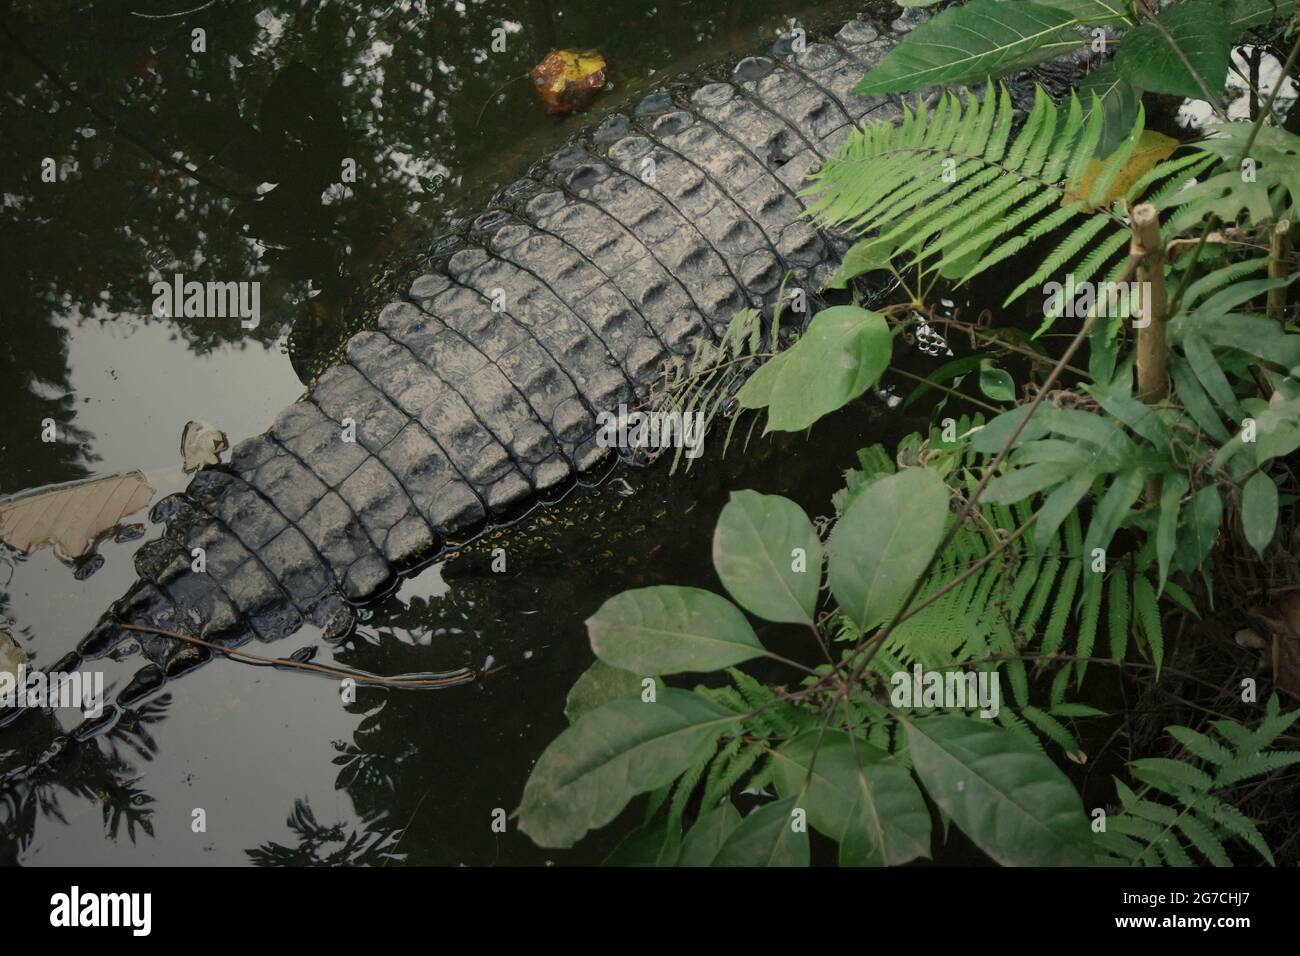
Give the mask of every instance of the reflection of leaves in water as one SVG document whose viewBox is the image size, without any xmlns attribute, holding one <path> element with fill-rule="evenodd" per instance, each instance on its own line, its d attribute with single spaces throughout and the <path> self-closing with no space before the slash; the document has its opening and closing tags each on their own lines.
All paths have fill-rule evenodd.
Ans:
<svg viewBox="0 0 1300 956">
<path fill-rule="evenodd" d="M 119 756 L 115 746 L 119 743 L 128 747 L 146 761 L 151 761 L 159 750 L 158 744 L 148 730 L 147 725 L 157 723 L 163 719 L 172 702 L 172 695 L 167 693 L 146 702 L 133 710 L 125 712 L 119 720 L 105 736 L 110 747 L 114 748 L 114 756 Z"/>
<path fill-rule="evenodd" d="M 378 828 L 380 820 L 363 821 L 363 831 L 347 830 L 341 822 L 327 828 L 318 822 L 306 799 L 297 799 L 286 823 L 298 837 L 298 845 L 294 848 L 271 842 L 245 852 L 256 866 L 372 866 L 402 861 L 404 855 L 395 851 L 400 831 Z"/>
<path fill-rule="evenodd" d="M 150 836 L 154 836 L 152 817 L 154 810 L 150 805 L 157 801 L 141 789 L 123 783 L 105 789 L 100 792 L 104 822 L 110 838 L 117 840 L 121 824 L 125 821 L 129 839 L 133 844 L 137 841 L 136 830 L 137 825 Z"/>
<path fill-rule="evenodd" d="M 129 740 L 135 752 L 158 751 L 150 735 L 138 736 L 144 725 L 156 723 L 165 717 L 171 695 L 164 695 L 143 705 L 137 712 L 127 711 L 111 734 L 77 746 L 75 752 L 36 767 L 37 756 L 62 731 L 50 712 L 30 711 L 0 732 L 13 746 L 0 750 L 0 809 L 0 865 L 16 865 L 35 837 L 38 821 L 43 817 L 64 824 L 68 822 L 60 805 L 60 796 L 71 796 L 100 806 L 107 836 L 115 840 L 125 822 L 127 835 L 134 843 L 137 829 L 152 836 L 153 798 L 134 784 L 139 783 L 134 766 L 120 756 L 113 740 Z"/>
<path fill-rule="evenodd" d="M 335 789 L 348 790 L 354 787 L 392 792 L 395 786 L 394 773 L 398 761 L 393 761 L 387 753 L 363 751 L 353 744 L 338 739 L 332 743 L 338 753 L 331 762 L 341 767 L 336 779 Z"/>
</svg>

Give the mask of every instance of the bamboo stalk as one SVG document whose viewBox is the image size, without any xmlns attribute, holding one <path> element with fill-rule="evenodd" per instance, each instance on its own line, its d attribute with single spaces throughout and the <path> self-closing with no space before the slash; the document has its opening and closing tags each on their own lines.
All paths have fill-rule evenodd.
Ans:
<svg viewBox="0 0 1300 956">
<path fill-rule="evenodd" d="M 1270 279 L 1285 278 L 1288 274 L 1291 249 L 1291 219 L 1282 219 L 1277 222 L 1270 236 L 1270 252 L 1268 266 L 1268 275 Z M 1267 291 L 1267 316 L 1277 321 L 1284 321 L 1285 315 L 1288 287 L 1282 286 Z"/>
<path fill-rule="evenodd" d="M 1144 203 L 1130 209 L 1131 234 L 1130 259 L 1137 262 L 1136 272 L 1140 290 L 1140 319 L 1137 323 L 1137 357 L 1136 362 L 1139 399 L 1147 405 L 1158 405 L 1168 394 L 1167 358 L 1168 350 L 1165 324 L 1168 311 L 1167 291 L 1164 282 L 1165 249 L 1162 241 L 1158 212 L 1153 204 Z M 1153 475 L 1146 481 L 1145 500 L 1152 503 L 1159 500 L 1162 484 L 1159 475 Z"/>
<path fill-rule="evenodd" d="M 1137 370 L 1139 398 L 1148 405 L 1157 404 L 1168 395 L 1168 381 L 1166 371 L 1168 351 L 1165 324 L 1167 318 L 1168 302 L 1163 273 L 1164 253 L 1157 210 L 1152 204 L 1144 203 L 1132 208 L 1130 215 L 1132 234 L 1129 254 L 1138 261 L 1137 274 L 1141 290 L 1141 320 L 1137 325 Z"/>
</svg>

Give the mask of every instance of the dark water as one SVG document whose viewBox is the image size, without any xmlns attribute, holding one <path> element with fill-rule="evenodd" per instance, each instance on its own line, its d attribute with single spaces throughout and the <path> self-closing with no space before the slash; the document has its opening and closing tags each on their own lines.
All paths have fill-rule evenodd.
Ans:
<svg viewBox="0 0 1300 956">
<path fill-rule="evenodd" d="M 792 16 L 811 29 L 847 18 L 862 5 L 830 2 L 637 2 L 249 3 L 184 0 L 11 3 L 0 34 L 0 166 L 4 171 L 0 285 L 0 495 L 88 476 L 142 469 L 160 494 L 183 487 L 176 450 L 186 420 L 212 421 L 236 442 L 263 429 L 364 317 L 409 243 L 446 228 L 584 123 L 675 74 L 763 47 Z M 582 621 L 618 590 L 662 582 L 718 587 L 708 560 L 712 525 L 732 488 L 785 493 L 822 515 L 857 447 L 910 429 L 858 407 L 802 436 L 719 459 L 717 444 L 687 477 L 655 467 L 573 495 L 448 566 L 428 569 L 371 612 L 353 643 L 317 658 L 385 674 L 505 664 L 477 684 L 435 692 L 363 690 L 357 704 L 342 705 L 335 681 L 217 661 L 170 686 L 169 693 L 0 802 L 0 861 L 32 864 L 330 862 L 490 864 L 599 861 L 618 828 L 564 853 L 540 851 L 516 832 L 492 833 L 493 810 L 513 811 L 533 761 L 563 725 L 564 694 L 590 661 Z M 105 566 L 83 581 L 48 551 L 0 555 L 0 623 L 38 667 L 62 657 L 133 580 L 133 542 L 102 545 Z M 521 77 L 552 47 L 597 48 L 607 57 L 612 85 L 584 117 L 548 118 Z M 261 280 L 261 324 L 151 318 L 153 280 L 178 271 L 195 280 Z M 0 732 L 0 771 L 50 741 L 57 718 L 35 718 Z M 509 556 L 505 575 L 488 571 L 483 549 L 503 545 Z M 117 687 L 142 661 L 134 656 L 108 664 Z M 317 639 L 306 630 L 270 652 L 285 655 Z M 338 183 L 344 160 L 355 160 L 356 183 Z M 41 441 L 43 420 L 57 422 L 59 442 Z M 493 28 L 505 29 L 506 52 L 490 51 Z M 207 833 L 191 832 L 192 813 L 204 809 Z M 42 180 L 44 158 L 58 170 L 55 183 Z"/>
</svg>

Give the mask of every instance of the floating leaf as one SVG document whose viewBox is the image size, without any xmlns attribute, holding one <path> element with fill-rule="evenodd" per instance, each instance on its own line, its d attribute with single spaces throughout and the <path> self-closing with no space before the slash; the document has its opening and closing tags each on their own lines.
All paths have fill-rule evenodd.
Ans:
<svg viewBox="0 0 1300 956">
<path fill-rule="evenodd" d="M 64 560 L 72 560 L 85 556 L 100 538 L 113 530 L 122 519 L 144 508 L 154 496 L 154 490 L 138 471 L 127 474 L 72 483 L 0 500 L 0 540 L 19 552 L 27 553 L 51 545 L 57 555 Z"/>
<path fill-rule="evenodd" d="M 606 62 L 601 54 L 594 51 L 555 50 L 550 52 L 531 71 L 535 90 L 551 114 L 564 114 L 584 108 L 604 85 Z"/>
<path fill-rule="evenodd" d="M 811 624 L 821 580 L 822 548 L 816 530 L 801 507 L 787 498 L 745 490 L 732 493 L 730 500 L 721 513 L 714 535 L 713 560 L 720 579 L 733 598 L 748 611 L 769 621 Z"/>
<path fill-rule="evenodd" d="M 1067 184 L 1066 193 L 1062 196 L 1061 205 L 1067 206 L 1074 202 L 1083 202 L 1085 211 L 1090 212 L 1109 207 L 1113 202 L 1124 197 L 1136 182 L 1159 163 L 1168 158 L 1181 145 L 1178 140 L 1157 132 L 1145 129 L 1128 158 L 1119 169 L 1099 200 L 1095 202 L 1088 201 L 1095 182 L 1110 160 L 1109 156 L 1105 159 L 1093 159 L 1089 161 L 1077 183 Z"/>
<path fill-rule="evenodd" d="M 1088 826 L 1080 795 L 1062 771 L 1043 753 L 1019 735 L 985 720 L 949 715 L 904 720 L 910 754 L 917 773 L 934 802 L 977 845 L 1000 865 L 1081 865 L 1088 862 L 1087 844 Z"/>
<path fill-rule="evenodd" d="M 668 687 L 658 694 L 655 704 L 627 698 L 615 700 L 591 712 L 560 734 L 539 758 L 524 789 L 519 814 L 520 828 L 540 846 L 569 847 L 588 832 L 609 823 L 634 796 L 668 784 L 688 767 L 704 758 L 726 726 L 742 717 L 693 692 Z"/>
<path fill-rule="evenodd" d="M 762 655 L 764 651 L 743 613 L 725 598 L 706 590 L 691 587 L 657 586 L 625 591 L 606 601 L 586 623 L 593 651 L 608 664 L 635 673 L 671 674 L 686 671 L 708 671 L 730 666 Z"/>
<path fill-rule="evenodd" d="M 829 543 L 829 586 L 842 607 L 858 627 L 864 631 L 882 622 L 897 606 L 925 568 L 944 533 L 948 512 L 948 489 L 936 472 L 923 468 L 907 468 L 896 474 L 879 479 L 854 499 L 832 533 Z"/>
<path fill-rule="evenodd" d="M 182 468 L 185 473 L 191 473 L 205 467 L 220 464 L 221 454 L 229 448 L 227 437 L 221 430 L 207 423 L 191 419 L 184 427 L 181 440 Z"/>
</svg>

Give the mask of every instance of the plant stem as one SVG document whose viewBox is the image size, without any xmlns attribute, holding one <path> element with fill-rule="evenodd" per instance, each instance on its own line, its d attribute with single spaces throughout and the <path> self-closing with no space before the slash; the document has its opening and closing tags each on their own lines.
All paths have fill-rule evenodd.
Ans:
<svg viewBox="0 0 1300 956">
<path fill-rule="evenodd" d="M 1281 219 L 1275 225 L 1270 235 L 1270 251 L 1268 267 L 1268 275 L 1271 280 L 1285 278 L 1290 270 L 1288 260 L 1291 249 L 1291 240 L 1290 235 L 1292 224 L 1291 219 Z M 1284 320 L 1288 289 L 1286 285 L 1267 290 L 1267 314 L 1270 319 L 1280 322 Z"/>
</svg>

